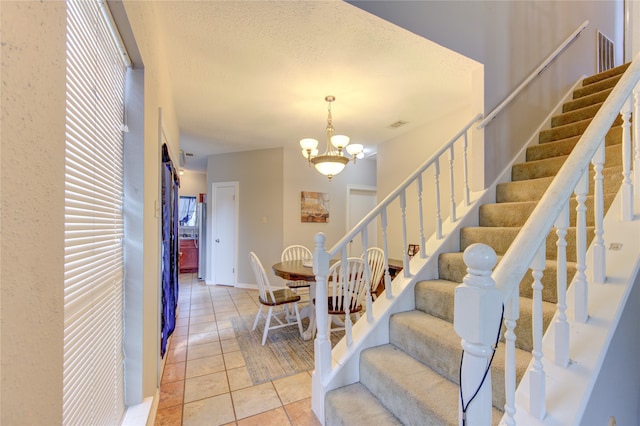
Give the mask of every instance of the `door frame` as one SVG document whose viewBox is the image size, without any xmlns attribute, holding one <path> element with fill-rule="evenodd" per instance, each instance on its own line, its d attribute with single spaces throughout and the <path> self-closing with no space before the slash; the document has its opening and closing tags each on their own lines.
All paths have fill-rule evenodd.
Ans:
<svg viewBox="0 0 640 426">
<path fill-rule="evenodd" d="M 233 187 L 235 194 L 234 206 L 235 214 L 235 228 L 233 231 L 234 245 L 235 249 L 232 254 L 233 258 L 234 278 L 233 286 L 236 287 L 238 282 L 238 254 L 239 232 L 239 181 L 231 181 L 229 182 L 213 182 L 211 188 L 211 213 L 208 219 L 208 229 L 207 234 L 209 255 L 207 261 L 208 265 L 207 270 L 207 277 L 206 284 L 211 285 L 215 284 L 215 266 L 214 257 L 216 254 L 214 243 L 214 234 L 216 227 L 216 189 L 220 187 Z"/>
</svg>

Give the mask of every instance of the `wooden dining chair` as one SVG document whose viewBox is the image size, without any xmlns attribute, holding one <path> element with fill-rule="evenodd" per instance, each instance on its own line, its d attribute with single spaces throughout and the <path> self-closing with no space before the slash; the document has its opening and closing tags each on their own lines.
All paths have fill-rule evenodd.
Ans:
<svg viewBox="0 0 640 426">
<path fill-rule="evenodd" d="M 370 269 L 370 289 L 373 301 L 377 298 L 377 290 L 382 282 L 384 288 L 383 277 L 384 279 L 385 266 L 384 251 L 378 247 L 372 247 L 366 250 L 367 255 L 367 259 Z M 364 252 L 362 257 L 364 260 Z"/>
<path fill-rule="evenodd" d="M 262 344 L 264 347 L 269 330 L 272 330 L 284 327 L 297 325 L 302 338 L 303 330 L 298 308 L 298 302 L 301 297 L 287 288 L 273 289 L 261 262 L 254 252 L 250 252 L 250 259 L 252 268 L 257 281 L 259 292 L 259 299 L 260 307 L 255 319 L 252 330 L 256 329 L 259 319 L 262 314 L 263 307 L 268 307 L 262 339 Z M 271 325 L 272 319 L 276 321 L 276 325 Z M 292 311 L 287 309 L 291 305 Z"/>
<path fill-rule="evenodd" d="M 357 317 L 363 309 L 364 298 L 366 294 L 367 282 L 366 284 L 365 269 L 367 266 L 362 258 L 349 257 L 344 269 L 342 266 L 342 262 L 340 261 L 331 266 L 328 276 L 328 309 L 329 319 L 328 330 L 329 338 L 332 331 L 343 330 L 347 324 L 351 323 L 350 315 L 354 313 Z M 332 324 L 343 324 L 345 325 L 332 328 Z"/>
<path fill-rule="evenodd" d="M 287 261 L 300 260 L 312 259 L 312 253 L 307 247 L 300 245 L 291 245 L 286 247 L 281 254 L 281 262 Z M 306 288 L 310 287 L 310 282 L 303 280 L 297 280 L 293 281 L 287 281 L 285 284 L 292 290 L 297 293 L 299 288 Z"/>
</svg>

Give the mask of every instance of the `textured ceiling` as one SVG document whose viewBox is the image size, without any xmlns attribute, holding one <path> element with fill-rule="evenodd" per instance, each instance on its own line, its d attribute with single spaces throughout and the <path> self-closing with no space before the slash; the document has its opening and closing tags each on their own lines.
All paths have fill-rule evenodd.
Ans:
<svg viewBox="0 0 640 426">
<path fill-rule="evenodd" d="M 375 151 L 375 145 L 401 134 L 456 107 L 449 99 L 463 97 L 470 87 L 469 70 L 478 64 L 342 1 L 160 1 L 154 3 L 168 63 L 173 95 L 181 133 L 181 149 L 195 155 L 187 158 L 186 169 L 202 169 L 206 155 L 276 147 L 297 147 L 301 137 L 315 137 L 323 147 L 326 118 L 325 95 L 334 95 L 336 99 L 331 108 L 336 133 L 349 135 L 353 143 L 361 143 Z M 389 125 L 399 120 L 406 121 L 407 125 L 392 130 Z"/>
</svg>

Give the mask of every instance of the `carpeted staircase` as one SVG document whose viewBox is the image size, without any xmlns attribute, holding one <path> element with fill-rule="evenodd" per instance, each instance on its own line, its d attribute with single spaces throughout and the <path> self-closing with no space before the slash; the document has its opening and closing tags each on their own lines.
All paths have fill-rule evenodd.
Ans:
<svg viewBox="0 0 640 426">
<path fill-rule="evenodd" d="M 439 280 L 417 282 L 415 289 L 415 310 L 393 315 L 390 320 L 390 343 L 362 351 L 360 358 L 360 382 L 331 391 L 325 396 L 325 425 L 408 424 L 458 424 L 458 378 L 461 352 L 460 339 L 453 329 L 453 297 L 455 288 L 466 274 L 461 252 L 441 254 L 438 260 Z M 536 204 L 627 66 L 627 64 L 585 79 L 582 87 L 574 91 L 574 99 L 564 104 L 562 113 L 552 119 L 551 128 L 540 133 L 539 144 L 528 149 L 526 162 L 512 166 L 512 182 L 499 184 L 496 189 L 496 203 L 480 206 L 479 227 L 462 228 L 460 235 L 461 251 L 473 243 L 484 243 L 494 248 L 500 259 L 533 210 Z M 520 317 L 515 332 L 517 336 L 517 381 L 522 377 L 531 359 L 532 342 L 531 329 L 531 275 L 527 274 L 521 283 Z M 607 134 L 604 176 L 605 210 L 609 207 L 620 185 L 622 169 L 621 164 L 622 121 L 619 117 Z M 546 330 L 556 308 L 556 235 L 553 231 L 547 239 L 547 261 L 543 279 L 543 322 Z M 500 420 L 505 402 L 504 387 L 504 345 L 499 345 L 492 366 L 494 424 Z M 571 224 L 566 237 L 569 284 L 575 272 L 575 201 L 571 203 Z M 593 187 L 591 178 L 587 207 L 588 245 L 593 237 Z"/>
</svg>

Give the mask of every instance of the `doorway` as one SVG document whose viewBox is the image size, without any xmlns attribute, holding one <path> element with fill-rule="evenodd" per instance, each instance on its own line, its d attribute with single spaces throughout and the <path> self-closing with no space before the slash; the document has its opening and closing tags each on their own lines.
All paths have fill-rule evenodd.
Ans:
<svg viewBox="0 0 640 426">
<path fill-rule="evenodd" d="M 212 202 L 211 233 L 210 246 L 211 250 L 210 265 L 212 265 L 211 284 L 235 286 L 237 282 L 237 260 L 239 209 L 238 182 L 212 183 L 212 190 L 213 198 Z"/>
<path fill-rule="evenodd" d="M 347 186 L 347 232 L 350 230 L 377 205 L 377 193 L 375 187 L 365 186 Z M 362 255 L 363 251 L 363 243 L 361 237 L 357 237 L 349 242 L 349 256 L 353 256 L 358 257 Z M 377 246 L 377 220 L 370 223 L 367 228 L 368 243 L 368 247 Z"/>
</svg>

